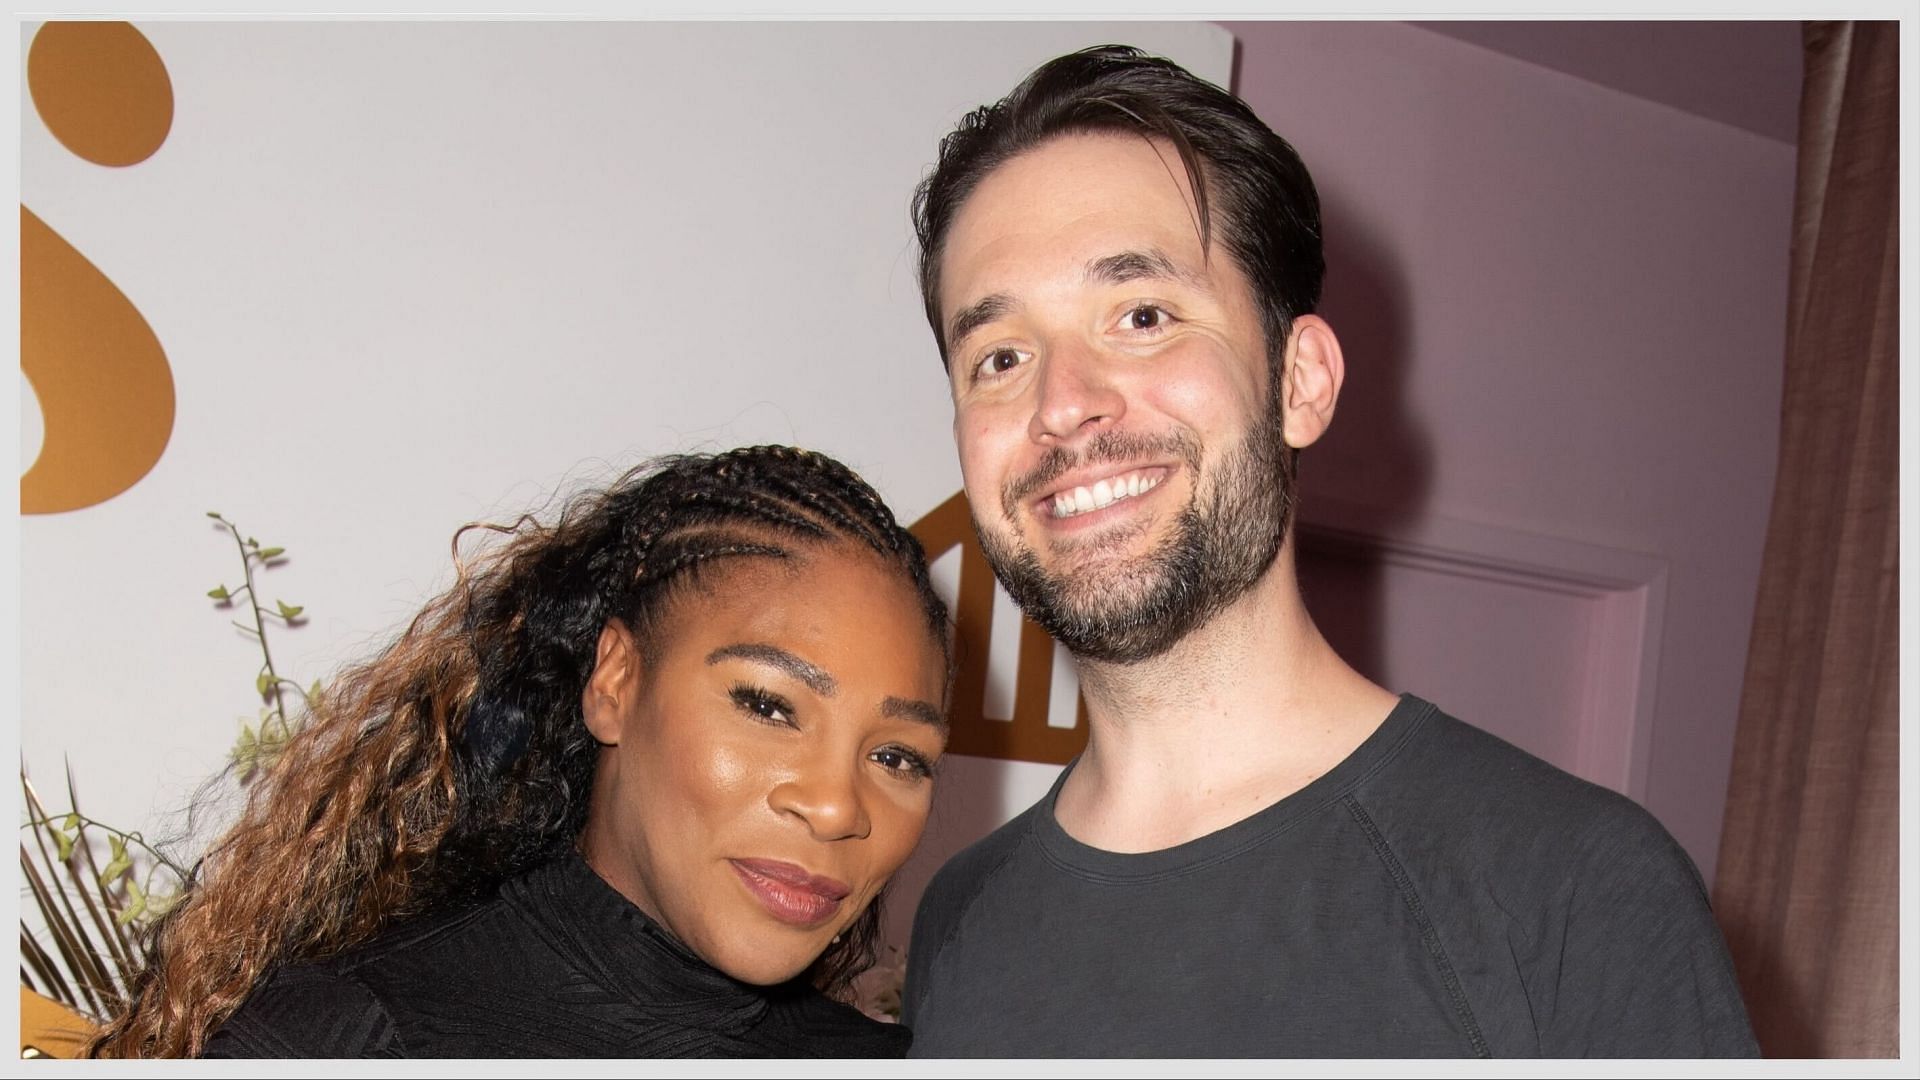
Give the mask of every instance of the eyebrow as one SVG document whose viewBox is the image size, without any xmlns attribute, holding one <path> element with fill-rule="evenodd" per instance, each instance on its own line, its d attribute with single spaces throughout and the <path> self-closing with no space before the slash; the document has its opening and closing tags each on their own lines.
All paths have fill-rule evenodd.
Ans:
<svg viewBox="0 0 1920 1080">
<path fill-rule="evenodd" d="M 947 342 L 949 346 L 960 341 L 977 329 L 1005 315 L 1017 306 L 1012 296 L 1006 293 L 995 293 L 987 296 L 955 312 L 948 324 Z"/>
<path fill-rule="evenodd" d="M 1195 276 L 1181 268 L 1159 248 L 1131 250 L 1096 258 L 1086 264 L 1084 275 L 1088 281 L 1117 284 L 1146 279 L 1162 279 L 1199 285 Z M 1003 292 L 991 294 L 955 312 L 948 324 L 946 342 L 951 346 L 982 326 L 1004 316 L 1019 307 L 1012 295 Z"/>
<path fill-rule="evenodd" d="M 1156 248 L 1142 251 L 1125 251 L 1089 260 L 1084 274 L 1089 281 L 1117 284 L 1144 279 L 1165 279 L 1193 283 L 1193 276 L 1179 268 L 1168 255 Z"/>
<path fill-rule="evenodd" d="M 776 667 L 802 682 L 817 694 L 829 697 L 837 692 L 837 682 L 831 675 L 816 666 L 785 650 L 771 645 L 751 643 L 739 643 L 720 647 L 709 654 L 705 660 L 710 666 L 730 658 L 742 659 Z"/>
<path fill-rule="evenodd" d="M 884 716 L 915 721 L 931 726 L 943 732 L 947 730 L 948 724 L 940 710 L 925 701 L 900 698 L 889 696 L 882 703 L 881 711 Z"/>
</svg>

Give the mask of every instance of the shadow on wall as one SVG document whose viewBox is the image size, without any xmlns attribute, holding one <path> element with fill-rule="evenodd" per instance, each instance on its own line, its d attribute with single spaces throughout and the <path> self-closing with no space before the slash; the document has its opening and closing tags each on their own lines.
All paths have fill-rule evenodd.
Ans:
<svg viewBox="0 0 1920 1080">
<path fill-rule="evenodd" d="M 1398 259 L 1365 223 L 1361 213 L 1334 194 L 1320 192 L 1327 275 L 1320 313 L 1333 326 L 1345 357 L 1346 377 L 1332 426 L 1320 442 L 1302 453 L 1300 470 L 1302 499 L 1296 534 L 1299 577 L 1305 602 L 1327 641 L 1361 673 L 1393 690 L 1393 673 L 1386 670 L 1384 621 L 1387 617 L 1382 555 L 1316 527 L 1315 501 L 1318 496 L 1366 506 L 1385 533 L 1400 533 L 1419 521 L 1429 498 L 1433 451 L 1430 438 L 1406 404 L 1412 351 L 1408 290 Z"/>
</svg>

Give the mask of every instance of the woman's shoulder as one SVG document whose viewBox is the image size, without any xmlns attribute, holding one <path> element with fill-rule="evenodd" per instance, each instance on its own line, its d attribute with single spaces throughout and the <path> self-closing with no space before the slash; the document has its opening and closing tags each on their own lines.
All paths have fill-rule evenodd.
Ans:
<svg viewBox="0 0 1920 1080">
<path fill-rule="evenodd" d="M 833 1000 L 810 987 L 792 984 L 769 993 L 774 1003 L 767 1032 L 784 1047 L 779 1052 L 785 1056 L 835 1058 L 904 1057 L 911 1043 L 911 1031 L 898 1024 L 873 1019 L 854 1006 Z"/>
<path fill-rule="evenodd" d="M 484 933 L 487 917 L 497 905 L 484 904 L 445 915 L 414 918 L 383 932 L 369 942 L 335 956 L 289 964 L 273 970 L 211 1037 L 203 1053 L 207 1057 L 362 1057 L 407 1056 L 392 994 L 396 974 L 404 981 L 432 980 L 434 970 L 459 965 L 458 958 L 470 948 L 464 939 L 477 930 Z"/>
<path fill-rule="evenodd" d="M 210 1038 L 202 1055 L 211 1058 L 350 1058 L 404 1056 L 394 1021 L 384 1002 L 349 970 L 327 962 L 291 965 L 273 972 Z"/>
</svg>

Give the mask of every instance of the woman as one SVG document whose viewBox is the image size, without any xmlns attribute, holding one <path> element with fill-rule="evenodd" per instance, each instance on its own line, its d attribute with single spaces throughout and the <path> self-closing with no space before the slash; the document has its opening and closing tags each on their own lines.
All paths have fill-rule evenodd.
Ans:
<svg viewBox="0 0 1920 1080">
<path fill-rule="evenodd" d="M 904 1053 L 908 1035 L 836 1001 L 874 957 L 880 888 L 916 844 L 931 802 L 931 771 L 943 748 L 948 626 L 918 544 L 867 485 L 833 459 L 788 447 L 666 459 L 570 503 L 550 528 L 522 521 L 505 544 L 469 567 L 377 658 L 344 672 L 203 864 L 185 898 L 156 926 L 150 965 L 135 980 L 131 1005 L 94 1043 L 99 1056 L 350 1056 L 879 1055 Z"/>
</svg>

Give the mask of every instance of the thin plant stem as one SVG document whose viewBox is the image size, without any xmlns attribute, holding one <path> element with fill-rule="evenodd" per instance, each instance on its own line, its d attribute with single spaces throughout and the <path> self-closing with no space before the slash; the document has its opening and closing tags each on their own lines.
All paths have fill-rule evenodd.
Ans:
<svg viewBox="0 0 1920 1080">
<path fill-rule="evenodd" d="M 103 917 L 93 898 L 94 891 L 73 858 L 59 861 L 47 857 L 42 837 L 41 850 L 50 867 L 60 865 L 66 870 L 96 930 L 105 944 L 106 955 L 112 960 L 122 979 L 128 978 L 129 964 L 120 947 L 122 943 L 110 918 Z M 100 883 L 99 871 L 83 829 L 76 838 L 75 848 L 84 858 L 101 895 L 102 903 L 111 905 L 107 883 Z M 76 929 L 80 929 L 89 947 L 89 959 L 97 969 L 101 988 L 107 997 L 118 997 L 113 980 L 99 960 L 100 953 L 75 916 Z M 33 804 L 40 809 L 40 816 L 46 817 L 36 793 L 32 798 Z M 72 799 L 73 793 L 69 774 L 69 794 Z M 35 829 L 36 838 L 41 838 L 40 830 Z M 62 898 L 69 890 L 61 889 Z M 109 905 L 109 917 L 113 914 Z"/>
<path fill-rule="evenodd" d="M 236 527 L 225 519 L 220 517 L 220 522 L 232 535 L 242 560 L 247 598 L 255 620 L 255 633 L 261 648 L 266 671 L 272 681 L 270 685 L 275 710 L 280 716 L 283 730 L 286 724 L 284 705 L 280 689 L 280 679 L 275 668 L 264 629 L 264 615 L 260 606 L 254 584 L 252 558 Z"/>
<path fill-rule="evenodd" d="M 47 995 L 72 1006 L 78 1007 L 78 997 L 61 973 L 58 964 L 29 932 L 24 923 L 21 928 L 22 958 L 39 973 L 41 981 L 47 985 Z M 26 848 L 22 845 L 23 872 L 31 870 Z M 36 903 L 41 903 L 43 914 L 46 910 L 41 891 L 37 887 L 34 891 Z M 23 982 L 27 973 L 23 970 Z M 33 880 L 29 873 L 28 880 Z"/>
<path fill-rule="evenodd" d="M 74 1002 L 97 1015 L 104 1013 L 97 990 L 99 981 L 104 979 L 104 974 L 91 959 L 91 944 L 80 941 L 84 934 L 63 889 L 50 888 L 23 852 L 23 865 L 37 902 L 46 918 L 47 927 L 67 967 L 75 975 L 80 999 Z M 67 917 L 61 917 L 55 903 L 67 909 Z"/>
<path fill-rule="evenodd" d="M 114 918 L 118 913 L 114 908 L 110 882 L 104 881 L 84 826 L 79 831 L 77 847 L 84 857 L 92 882 L 97 884 L 102 905 L 107 909 L 104 919 L 93 903 L 86 881 L 80 878 L 78 869 L 68 864 L 76 885 L 108 948 L 108 952 L 118 969 L 122 986 L 131 980 L 131 970 L 136 966 L 132 961 L 132 946 L 126 937 L 125 928 Z M 69 770 L 67 776 L 69 801 L 77 814 L 77 793 Z"/>
</svg>

